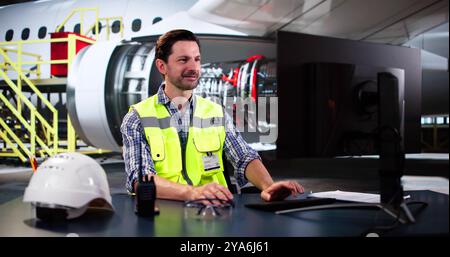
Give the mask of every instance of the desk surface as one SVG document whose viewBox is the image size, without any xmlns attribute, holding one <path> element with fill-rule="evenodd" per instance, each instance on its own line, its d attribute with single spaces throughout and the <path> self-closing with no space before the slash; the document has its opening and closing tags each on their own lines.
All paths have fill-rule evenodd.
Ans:
<svg viewBox="0 0 450 257">
<path fill-rule="evenodd" d="M 362 236 L 371 228 L 377 225 L 386 225 L 392 222 L 391 218 L 377 210 L 357 209 L 339 209 L 314 211 L 277 215 L 272 213 L 246 208 L 244 204 L 260 202 L 259 194 L 251 194 L 235 195 L 235 207 L 229 217 L 210 219 L 202 219 L 186 215 L 185 209 L 182 202 L 163 200 L 156 201 L 161 211 L 154 219 L 138 217 L 134 213 L 134 199 L 126 194 L 113 194 L 113 204 L 116 210 L 114 214 L 98 213 L 90 213 L 74 220 L 58 223 L 48 223 L 35 219 L 35 214 L 30 204 L 22 202 L 22 197 L 11 200 L 0 205 L 0 236 L 65 236 L 71 233 L 81 236 L 190 236 L 202 237 L 217 236 L 223 237 L 232 236 L 272 236 L 276 237 L 295 236 Z M 449 204 L 447 195 L 429 191 L 413 191 L 409 192 L 412 201 L 424 201 L 428 203 L 427 207 L 418 213 L 418 206 L 410 206 L 411 210 L 417 220 L 416 224 L 402 225 L 386 234 L 395 236 L 412 235 L 448 235 L 448 214 Z"/>
</svg>

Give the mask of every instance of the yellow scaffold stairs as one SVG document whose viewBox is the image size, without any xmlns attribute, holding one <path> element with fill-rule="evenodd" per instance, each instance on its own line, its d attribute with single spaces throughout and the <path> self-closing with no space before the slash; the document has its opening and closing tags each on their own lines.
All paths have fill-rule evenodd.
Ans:
<svg viewBox="0 0 450 257">
<path fill-rule="evenodd" d="M 53 85 L 66 86 L 67 78 L 42 78 L 41 70 L 43 65 L 65 64 L 68 68 L 76 55 L 76 42 L 80 41 L 90 44 L 95 43 L 99 38 L 99 26 L 102 26 L 102 20 L 106 25 L 106 40 L 109 40 L 112 20 L 120 22 L 120 34 L 123 38 L 123 22 L 122 17 L 99 18 L 99 8 L 77 8 L 72 11 L 57 28 L 55 32 L 59 32 L 69 20 L 79 13 L 80 23 L 80 33 L 70 33 L 68 37 L 36 40 L 28 40 L 5 42 L 0 42 L 0 163 L 2 158 L 17 158 L 24 162 L 33 162 L 37 156 L 44 158 L 60 152 L 77 151 L 77 136 L 67 114 L 67 137 L 65 143 L 61 139 L 61 129 L 58 109 L 51 103 L 49 93 L 46 98 L 39 88 L 41 86 L 51 87 Z M 67 59 L 45 60 L 40 54 L 24 51 L 24 45 L 31 44 L 49 44 L 63 42 L 67 44 Z M 95 16 L 95 22 L 90 26 L 82 26 L 87 12 L 93 12 Z M 85 152 L 88 153 L 102 153 L 107 151 L 100 149 Z M 85 27 L 89 29 L 84 31 Z"/>
</svg>

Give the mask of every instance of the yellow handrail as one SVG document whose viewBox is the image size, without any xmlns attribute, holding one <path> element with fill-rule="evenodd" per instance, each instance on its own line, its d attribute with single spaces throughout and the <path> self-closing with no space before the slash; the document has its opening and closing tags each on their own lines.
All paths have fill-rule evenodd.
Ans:
<svg viewBox="0 0 450 257">
<path fill-rule="evenodd" d="M 14 107 L 2 93 L 0 91 L 0 99 L 8 108 L 18 119 L 21 123 L 30 133 L 31 140 L 30 144 L 32 149 L 31 152 L 34 153 L 34 138 L 36 135 L 35 130 L 36 132 L 35 125 L 35 117 L 37 116 L 42 123 L 42 121 L 42 117 L 37 111 L 34 107 L 30 110 L 30 123 L 27 122 Z M 48 149 L 43 140 L 38 137 L 36 137 L 36 141 L 41 145 L 41 147 Z M 43 123 L 44 129 L 45 127 L 52 129 L 49 124 L 45 122 L 46 123 Z M 29 105 L 26 106 L 29 107 Z"/>
<path fill-rule="evenodd" d="M 41 55 L 32 53 L 30 52 L 22 51 L 21 53 L 22 55 L 26 55 L 38 58 L 42 57 Z M 18 50 L 16 49 L 3 48 L 4 51 L 7 52 L 13 52 L 18 53 Z"/>
<path fill-rule="evenodd" d="M 7 62 L 11 64 L 11 65 L 18 74 L 28 85 L 34 92 L 43 102 L 52 112 L 56 112 L 56 110 L 52 105 L 42 94 L 35 86 L 27 77 L 23 76 L 22 72 L 20 72 L 20 67 L 18 68 L 16 63 L 12 62 L 12 61 L 6 53 L 0 48 L 0 53 Z M 5 80 L 6 81 L 11 81 L 7 76 Z M 17 94 L 22 96 L 21 92 L 16 92 Z M 26 99 L 25 95 L 23 97 Z"/>
<path fill-rule="evenodd" d="M 67 42 L 68 39 L 66 38 L 53 38 L 51 39 L 46 39 L 34 40 L 18 41 L 0 42 L 0 46 L 3 45 L 10 45 L 27 44 L 46 43 L 54 43 L 63 42 Z M 83 38 L 84 39 L 89 41 L 91 42 L 95 42 L 95 40 Z M 80 36 L 80 41 L 82 38 Z"/>
<path fill-rule="evenodd" d="M 109 36 L 111 33 L 112 23 L 110 26 L 109 22 L 112 20 L 116 21 L 117 20 L 118 20 L 120 25 L 119 29 L 120 37 L 124 38 L 123 37 L 123 20 L 122 16 L 112 16 L 114 17 L 101 18 L 98 20 L 104 20 L 106 24 L 105 27 L 107 28 L 106 33 L 106 40 L 109 40 Z"/>
<path fill-rule="evenodd" d="M 99 14 L 99 9 L 97 8 L 77 8 L 73 10 L 72 11 L 67 17 L 66 15 L 66 17 L 60 25 L 56 28 L 56 32 L 59 32 L 64 25 L 77 13 L 80 13 L 80 34 L 82 35 L 86 35 L 86 33 L 83 33 L 84 14 L 89 11 L 91 11 L 95 12 L 95 25 L 94 23 L 96 35 L 96 37 L 94 38 L 98 39 L 98 34 L 99 30 L 98 26 Z"/>
<path fill-rule="evenodd" d="M 15 156 L 19 157 L 22 161 L 23 162 L 25 162 L 27 159 L 17 148 L 9 139 L 6 134 L 1 131 L 3 130 L 0 130 L 0 138 L 2 138 L 13 151 L 15 153 L 14 155 L 10 153 L 0 153 L 0 156 L 10 157 L 12 156 L 16 157 Z M 2 126 L 3 128 L 3 120 L 1 119 Z M 7 128 L 6 126 L 5 131 Z"/>
<path fill-rule="evenodd" d="M 3 49 L 0 47 L 0 59 L 3 55 L 4 61 L 3 68 L 7 68 L 5 70 L 15 70 L 18 75 L 17 86 L 15 91 L 17 95 L 21 94 L 22 79 L 30 87 L 37 96 L 53 113 L 54 117 L 52 126 L 45 122 L 45 121 L 41 123 L 46 134 L 46 138 L 53 136 L 53 140 L 49 141 L 53 146 L 52 154 L 53 154 L 59 151 L 75 151 L 76 147 L 76 134 L 71 124 L 70 117 L 67 115 L 67 136 L 68 142 L 67 149 L 58 149 L 59 144 L 58 139 L 56 136 L 58 130 L 57 121 L 57 111 L 39 91 L 35 85 L 24 75 L 25 70 L 20 67 L 23 65 L 37 65 L 40 73 L 40 65 L 45 64 L 66 64 L 70 65 L 76 54 L 75 45 L 76 41 L 83 41 L 91 44 L 95 43 L 95 40 L 79 36 L 75 34 L 70 34 L 65 38 L 58 38 L 38 40 L 21 41 L 11 42 L 0 42 L 0 46 L 13 45 L 18 49 L 18 55 L 21 55 L 22 44 L 39 43 L 45 43 L 66 42 L 68 45 L 67 59 L 49 60 L 23 61 L 19 57 L 17 62 L 13 62 Z M 46 148 L 45 144 L 41 144 L 42 140 L 40 138 L 36 138 L 36 140 L 41 147 Z M 6 83 L 15 86 L 15 85 L 9 78 L 4 81 L 10 81 Z M 36 115 L 37 120 L 40 121 L 44 120 L 42 116 Z M 21 113 L 20 106 L 18 104 L 17 112 Z M 17 102 L 22 101 L 23 97 L 18 97 Z M 6 73 L 1 75 L 5 77 Z"/>
<path fill-rule="evenodd" d="M 18 98 L 17 101 L 19 104 L 19 99 L 27 106 L 31 114 L 31 118 L 32 122 L 31 127 L 27 126 L 29 124 L 23 118 L 18 105 L 17 111 L 14 108 L 2 94 L 2 100 L 5 104 L 15 115 L 24 126 L 30 130 L 30 134 L 32 138 L 37 140 L 41 147 L 48 149 L 43 142 L 39 137 L 35 138 L 35 121 L 34 123 L 35 116 L 53 135 L 53 150 L 55 154 L 58 146 L 58 112 L 53 106 L 42 94 L 30 80 L 25 76 L 23 74 L 17 66 L 17 64 L 13 63 L 7 54 L 0 47 L 0 56 L 2 56 L 6 62 L 10 64 L 17 73 L 18 75 L 18 82 L 23 80 L 32 90 L 36 95 L 48 109 L 52 112 L 53 116 L 53 122 L 52 126 L 48 123 L 46 119 L 40 114 L 26 96 L 24 96 L 19 87 L 14 84 L 4 71 L 0 70 L 0 77 L 2 77 L 7 84 L 15 93 Z M 34 141 L 35 140 L 31 140 L 31 146 L 34 155 Z M 52 156 L 52 152 L 48 150 L 48 154 Z"/>
<path fill-rule="evenodd" d="M 58 128 L 58 112 L 53 106 L 31 81 L 27 76 L 31 74 L 36 74 L 37 78 L 41 79 L 41 65 L 56 64 L 65 64 L 70 65 L 73 59 L 76 55 L 76 40 L 93 44 L 99 38 L 100 22 L 105 20 L 107 41 L 110 39 L 112 28 L 112 20 L 119 20 L 120 24 L 119 31 L 122 38 L 123 36 L 124 26 L 122 17 L 118 16 L 105 18 L 99 18 L 99 8 L 76 8 L 56 27 L 56 32 L 59 32 L 75 14 L 79 13 L 80 17 L 80 33 L 83 37 L 70 33 L 67 37 L 37 40 L 31 40 L 11 42 L 0 42 L 0 60 L 3 59 L 0 63 L 0 76 L 15 94 L 16 104 L 13 104 L 5 95 L 0 92 L 0 102 L 5 106 L 18 122 L 15 128 L 10 128 L 2 117 L 0 124 L 0 136 L 9 148 L 10 152 L 6 152 L 7 148 L 2 148 L 0 156 L 14 156 L 19 157 L 22 161 L 26 161 L 31 156 L 35 156 L 37 151 L 42 155 L 46 154 L 53 155 L 60 151 L 74 151 L 76 148 L 76 135 L 69 116 L 67 116 L 67 149 L 59 149 Z M 49 60 L 43 60 L 41 55 L 23 51 L 24 44 L 49 43 L 57 43 L 60 42 L 66 42 L 68 46 L 67 59 Z M 47 121 L 38 111 L 27 97 L 23 93 L 21 88 L 26 84 L 51 113 L 53 121 Z M 86 28 L 84 18 L 86 13 L 91 11 L 95 13 L 95 23 L 87 30 L 83 30 Z M 13 130 L 21 127 L 25 128 L 27 133 L 21 139 Z M 17 73 L 17 81 L 15 82 L 8 77 L 7 71 L 13 71 Z M 28 108 L 30 117 L 22 116 L 22 108 Z M 18 56 L 13 62 L 8 53 L 14 53 Z M 36 131 L 36 124 L 42 126 L 42 134 Z M 90 32 L 95 33 L 94 40 L 86 36 Z M 93 152 L 108 152 L 101 149 Z M 24 59 L 24 57 L 31 57 L 36 59 Z M 13 49 L 4 47 L 13 45 Z M 36 146 L 40 146 L 40 150 L 36 151 Z M 29 148 L 25 147 L 29 140 Z"/>
<path fill-rule="evenodd" d="M 4 121 L 3 119 L 0 119 L 0 124 L 7 133 L 20 147 L 28 156 L 31 156 L 32 154 L 28 149 L 15 134 Z M 5 138 L 7 138 L 6 136 Z"/>
<path fill-rule="evenodd" d="M 20 54 L 36 58 L 36 61 L 22 61 L 21 64 L 24 65 L 36 65 L 36 66 L 35 70 L 29 69 L 22 69 L 22 72 L 25 72 L 31 74 L 36 74 L 37 79 L 40 79 L 41 72 L 41 68 L 40 65 L 43 64 L 41 55 L 28 52 L 24 51 L 20 51 L 16 49 L 12 49 L 1 47 L 0 48 L 6 53 L 10 52 L 15 53 L 18 55 Z M 1 68 L 5 71 L 11 70 L 15 70 L 9 65 L 11 64 L 5 61 L 2 63 L 0 63 L 0 68 Z M 14 63 L 18 65 L 18 62 Z"/>
<path fill-rule="evenodd" d="M 71 60 L 70 58 L 66 59 L 50 60 L 43 60 L 41 55 L 34 54 L 19 50 L 6 48 L 1 46 L 10 46 L 12 45 L 17 47 L 17 49 L 22 49 L 22 45 L 26 44 L 45 43 L 59 43 L 63 42 L 67 43 L 72 40 L 76 40 L 84 42 L 91 44 L 95 43 L 95 40 L 90 39 L 82 37 L 75 35 L 71 35 L 71 38 L 58 38 L 38 40 L 19 41 L 5 42 L 0 42 L 0 49 L 2 49 L 5 53 L 9 52 L 13 52 L 19 54 L 17 55 L 26 53 L 26 55 L 31 56 L 37 57 L 37 61 L 20 61 L 20 65 L 37 65 L 36 71 L 29 70 L 25 70 L 21 69 L 22 72 L 26 71 L 30 73 L 36 73 L 38 78 L 40 78 L 41 72 L 41 65 L 48 64 L 70 64 Z M 7 70 L 14 70 L 10 65 L 14 64 L 19 67 L 19 61 L 14 62 L 9 58 L 7 62 L 6 60 L 2 63 L 0 63 L 0 69 Z"/>
<path fill-rule="evenodd" d="M 0 77 L 3 77 L 8 85 L 12 88 L 17 95 L 22 101 L 30 110 L 30 123 L 28 123 L 18 111 L 8 100 L 1 92 L 0 95 L 0 99 L 5 105 L 17 118 L 25 128 L 29 131 L 30 135 L 30 146 L 31 150 L 26 152 L 33 155 L 35 154 L 35 142 L 37 141 L 40 146 L 47 151 L 47 154 L 51 155 L 55 153 L 56 149 L 52 151 L 46 145 L 43 140 L 36 136 L 35 121 L 35 117 L 37 117 L 41 123 L 46 127 L 53 133 L 54 137 L 54 143 L 57 141 L 57 122 L 55 115 L 53 116 L 54 122 L 54 126 L 56 125 L 56 127 L 53 127 L 48 123 L 36 109 L 28 99 L 22 94 L 18 94 L 18 89 L 10 79 L 6 77 L 3 71 L 0 71 Z M 25 151 L 24 148 L 26 148 L 21 140 L 17 136 L 13 137 L 18 145 Z M 5 128 L 10 134 L 15 132 L 9 131 Z M 7 126 L 5 122 L 3 127 Z"/>
</svg>

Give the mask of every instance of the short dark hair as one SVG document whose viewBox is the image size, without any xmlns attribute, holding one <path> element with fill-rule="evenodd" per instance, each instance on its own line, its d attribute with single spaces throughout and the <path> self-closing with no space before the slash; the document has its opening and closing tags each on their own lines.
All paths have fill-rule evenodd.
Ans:
<svg viewBox="0 0 450 257">
<path fill-rule="evenodd" d="M 172 47 L 176 42 L 181 41 L 195 41 L 200 49 L 200 44 L 198 38 L 191 31 L 180 29 L 176 30 L 173 30 L 166 33 L 160 36 L 156 43 L 156 51 L 155 55 L 156 59 L 160 59 L 164 61 L 165 62 L 167 62 L 168 58 L 172 52 Z"/>
</svg>

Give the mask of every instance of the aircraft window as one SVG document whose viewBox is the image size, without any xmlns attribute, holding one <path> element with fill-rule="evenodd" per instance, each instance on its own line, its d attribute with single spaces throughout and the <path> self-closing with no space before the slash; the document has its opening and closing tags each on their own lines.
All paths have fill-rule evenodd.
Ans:
<svg viewBox="0 0 450 257">
<path fill-rule="evenodd" d="M 118 33 L 120 30 L 120 25 L 121 25 L 119 20 L 117 20 L 113 22 L 111 27 L 111 31 L 114 33 Z"/>
<path fill-rule="evenodd" d="M 80 34 L 80 24 L 79 23 L 75 25 L 73 31 L 75 33 Z"/>
<path fill-rule="evenodd" d="M 65 27 L 63 25 L 60 30 L 57 32 L 64 32 L 65 31 Z M 56 32 L 56 29 L 55 30 Z"/>
<path fill-rule="evenodd" d="M 47 28 L 44 26 L 43 26 L 39 28 L 38 33 L 38 38 L 41 39 L 45 38 L 47 33 Z"/>
<path fill-rule="evenodd" d="M 155 17 L 152 22 L 152 24 L 158 23 L 158 22 L 162 20 L 162 18 L 160 17 Z"/>
<path fill-rule="evenodd" d="M 14 31 L 11 29 L 10 29 L 6 32 L 5 36 L 5 40 L 7 41 L 11 41 L 13 39 Z"/>
<path fill-rule="evenodd" d="M 25 28 L 24 30 L 23 28 L 22 34 L 21 36 L 22 40 L 27 40 L 29 38 L 30 30 L 29 28 Z"/>
<path fill-rule="evenodd" d="M 100 35 L 102 27 L 102 23 L 100 21 L 98 24 L 98 32 Z M 95 29 L 95 27 L 93 27 L 92 32 L 93 36 L 94 35 L 96 34 Z"/>
<path fill-rule="evenodd" d="M 141 19 L 135 19 L 134 21 L 133 19 L 132 26 L 132 31 L 134 32 L 138 32 L 141 28 Z"/>
</svg>

